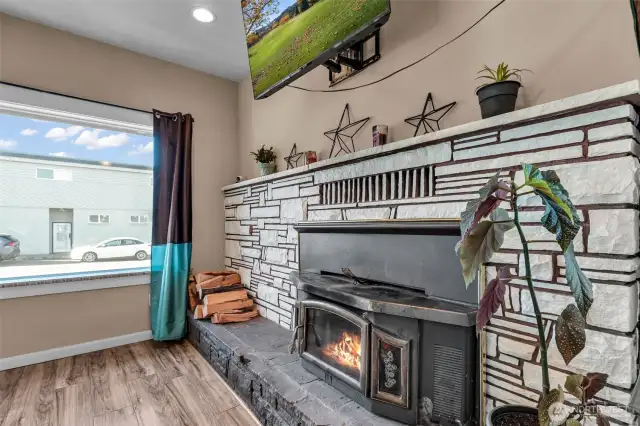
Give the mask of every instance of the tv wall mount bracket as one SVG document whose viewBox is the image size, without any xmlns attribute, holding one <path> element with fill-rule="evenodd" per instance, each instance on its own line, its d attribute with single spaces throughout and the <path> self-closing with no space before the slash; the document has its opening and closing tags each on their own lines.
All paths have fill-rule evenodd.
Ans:
<svg viewBox="0 0 640 426">
<path fill-rule="evenodd" d="M 378 29 L 366 38 L 357 42 L 343 50 L 334 58 L 327 61 L 323 64 L 329 71 L 329 87 L 332 87 L 358 73 L 381 58 L 380 49 L 380 30 Z M 373 52 L 370 52 L 371 49 L 367 49 L 368 46 L 373 46 Z M 344 66 L 347 70 L 342 70 Z"/>
</svg>

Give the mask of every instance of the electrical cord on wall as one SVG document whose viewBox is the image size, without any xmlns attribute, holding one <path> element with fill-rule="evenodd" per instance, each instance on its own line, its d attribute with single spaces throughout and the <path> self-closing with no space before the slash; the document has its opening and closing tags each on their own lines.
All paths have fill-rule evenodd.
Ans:
<svg viewBox="0 0 640 426">
<path fill-rule="evenodd" d="M 426 55 L 411 63 L 403 67 L 398 69 L 387 75 L 377 80 L 357 86 L 348 88 L 331 90 L 313 89 L 304 88 L 299 86 L 292 85 L 288 85 L 288 87 L 308 92 L 327 93 L 352 91 L 358 89 L 370 86 L 382 82 L 403 71 L 423 61 L 442 49 L 460 38 L 470 31 L 487 17 L 500 6 L 506 2 L 506 0 L 501 0 L 496 4 L 477 20 L 469 27 L 452 39 L 438 47 Z"/>
</svg>

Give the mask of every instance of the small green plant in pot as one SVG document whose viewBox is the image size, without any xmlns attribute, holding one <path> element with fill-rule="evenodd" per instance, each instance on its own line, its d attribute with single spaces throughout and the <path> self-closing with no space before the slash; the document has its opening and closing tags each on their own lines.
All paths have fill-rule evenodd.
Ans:
<svg viewBox="0 0 640 426">
<path fill-rule="evenodd" d="M 479 79 L 488 79 L 490 82 L 483 84 L 476 89 L 476 93 L 480 105 L 482 118 L 487 118 L 514 111 L 519 88 L 521 87 L 521 73 L 530 70 L 522 69 L 510 69 L 507 63 L 501 62 L 496 69 L 491 69 L 486 65 L 478 73 L 486 73 L 476 78 Z"/>
<path fill-rule="evenodd" d="M 586 338 L 585 330 L 587 314 L 593 302 L 592 284 L 579 267 L 574 252 L 573 240 L 580 230 L 581 225 L 578 213 L 556 173 L 552 171 L 541 171 L 532 165 L 523 164 L 524 183 L 518 184 L 512 180 L 501 180 L 499 171 L 479 190 L 479 198 L 469 201 L 461 216 L 461 241 L 455 246 L 461 262 L 465 282 L 467 286 L 476 278 L 482 265 L 490 261 L 493 256 L 502 246 L 505 232 L 516 228 L 522 244 L 525 271 L 518 271 L 526 280 L 536 321 L 541 369 L 541 394 L 537 409 L 524 406 L 508 405 L 493 409 L 487 415 L 486 426 L 577 426 L 582 425 L 585 418 L 593 418 L 599 426 L 609 425 L 608 419 L 592 399 L 606 385 L 607 375 L 599 373 L 575 374 L 567 377 L 563 387 L 551 388 L 547 355 L 547 345 L 543 320 L 537 300 L 531 269 L 529 247 L 519 215 L 519 200 L 530 193 L 539 196 L 545 209 L 541 219 L 542 226 L 554 234 L 564 257 L 566 280 L 576 302 L 568 305 L 557 318 L 555 325 L 555 344 L 567 365 L 585 348 Z M 503 303 L 509 282 L 513 276 L 508 265 L 497 268 L 495 277 L 487 285 L 478 308 L 476 325 L 478 334 L 488 324 L 492 316 Z M 570 410 L 564 404 L 565 392 L 575 396 L 575 410 Z M 505 209 L 498 207 L 504 202 L 508 203 L 513 213 L 513 218 Z"/>
<path fill-rule="evenodd" d="M 258 164 L 260 169 L 260 176 L 265 176 L 271 174 L 275 172 L 276 166 L 275 162 L 277 157 L 274 151 L 273 147 L 266 149 L 264 144 L 258 151 L 250 153 L 254 158 Z"/>
</svg>

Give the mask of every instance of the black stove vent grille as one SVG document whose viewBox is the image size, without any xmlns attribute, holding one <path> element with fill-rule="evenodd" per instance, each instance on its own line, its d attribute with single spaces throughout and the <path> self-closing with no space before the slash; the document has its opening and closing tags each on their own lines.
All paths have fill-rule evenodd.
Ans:
<svg viewBox="0 0 640 426">
<path fill-rule="evenodd" d="M 459 419 L 462 413 L 463 377 L 465 367 L 463 351 L 459 349 L 439 345 L 435 345 L 434 350 L 434 381 L 433 404 L 433 415 L 438 418 Z"/>
</svg>

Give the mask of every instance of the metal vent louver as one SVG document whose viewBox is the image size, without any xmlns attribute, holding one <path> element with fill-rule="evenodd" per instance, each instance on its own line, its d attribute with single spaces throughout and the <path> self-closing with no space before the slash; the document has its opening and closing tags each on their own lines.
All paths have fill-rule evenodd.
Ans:
<svg viewBox="0 0 640 426">
<path fill-rule="evenodd" d="M 463 384 L 463 373 L 464 369 L 463 360 L 463 351 L 459 349 L 436 345 L 434 346 L 435 351 L 434 372 L 433 415 L 436 417 L 454 419 L 460 418 L 462 406 Z"/>
</svg>

